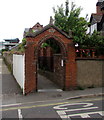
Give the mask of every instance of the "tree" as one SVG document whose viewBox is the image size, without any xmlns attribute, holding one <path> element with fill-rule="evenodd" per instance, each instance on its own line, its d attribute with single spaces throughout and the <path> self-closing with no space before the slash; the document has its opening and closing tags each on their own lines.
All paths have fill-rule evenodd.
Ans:
<svg viewBox="0 0 104 120">
<path fill-rule="evenodd" d="M 55 25 L 60 28 L 60 29 L 68 34 L 69 34 L 69 30 L 72 30 L 73 35 L 74 39 L 74 42 L 80 44 L 78 45 L 83 45 L 84 41 L 85 36 L 86 38 L 86 33 L 88 26 L 89 23 L 87 22 L 85 18 L 81 17 L 79 17 L 82 9 L 81 7 L 76 8 L 76 6 L 73 2 L 72 4 L 71 7 L 72 5 L 70 12 L 69 9 L 69 5 L 68 7 L 69 3 L 68 0 L 64 3 L 66 3 L 65 5 L 65 9 L 62 4 L 59 8 L 59 5 L 56 11 L 54 7 L 54 13 L 55 13 L 54 17 L 55 21 Z"/>
<path fill-rule="evenodd" d="M 100 32 L 94 31 L 92 35 L 86 35 L 86 37 L 84 43 L 85 44 L 87 48 L 95 48 L 97 51 L 98 56 L 99 55 L 103 54 L 104 56 L 104 36 L 101 36 Z"/>
</svg>

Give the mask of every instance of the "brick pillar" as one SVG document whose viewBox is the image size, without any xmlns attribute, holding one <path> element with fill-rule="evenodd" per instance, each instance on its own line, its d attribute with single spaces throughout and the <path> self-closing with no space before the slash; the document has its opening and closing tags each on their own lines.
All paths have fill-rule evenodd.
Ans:
<svg viewBox="0 0 104 120">
<path fill-rule="evenodd" d="M 51 57 L 52 55 L 52 48 L 51 47 L 47 47 L 46 52 L 47 50 L 47 57 Z"/>
<path fill-rule="evenodd" d="M 44 48 L 40 48 L 40 56 L 44 56 Z"/>
<path fill-rule="evenodd" d="M 52 49 L 51 47 L 47 47 L 46 50 L 46 56 L 47 66 L 49 71 L 53 71 L 53 62 Z"/>
<path fill-rule="evenodd" d="M 25 94 L 29 93 L 30 92 L 36 91 L 36 63 L 34 57 L 34 46 L 30 43 L 32 42 L 28 42 L 25 52 Z"/>
<path fill-rule="evenodd" d="M 95 58 L 95 51 L 96 50 L 92 49 L 92 58 Z"/>
<path fill-rule="evenodd" d="M 74 46 L 71 45 L 70 47 L 69 45 L 68 58 L 66 62 L 66 77 L 65 86 L 65 90 L 75 89 L 77 85 L 76 76 L 76 71 L 77 73 L 76 69 L 76 65 L 75 56 L 76 58 L 75 50 Z"/>
<path fill-rule="evenodd" d="M 83 57 L 82 50 L 81 48 L 80 50 L 80 57 L 82 58 Z"/>
</svg>

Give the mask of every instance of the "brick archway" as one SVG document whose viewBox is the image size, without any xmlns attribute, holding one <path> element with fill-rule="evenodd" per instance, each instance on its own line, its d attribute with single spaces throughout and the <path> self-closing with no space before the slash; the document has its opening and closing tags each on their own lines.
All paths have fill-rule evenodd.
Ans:
<svg viewBox="0 0 104 120">
<path fill-rule="evenodd" d="M 36 58 L 37 57 L 38 49 L 41 47 L 42 43 L 43 43 L 49 39 L 52 38 L 58 42 L 60 47 L 61 47 L 61 50 L 63 50 L 62 53 L 64 57 L 67 56 L 66 50 L 67 51 L 65 46 L 61 39 L 57 36 L 53 35 L 48 35 L 44 37 L 38 42 L 38 46 L 37 44 L 35 51 L 36 49 L 35 54 Z"/>
<path fill-rule="evenodd" d="M 63 42 L 61 41 L 59 37 L 53 35 L 49 35 L 43 38 L 39 41 L 37 46 L 35 50 L 35 54 L 36 64 L 37 62 L 39 66 L 40 66 L 39 64 L 43 65 L 42 63 L 44 63 L 44 66 L 43 69 L 46 68 L 45 73 L 45 77 L 47 77 L 51 81 L 56 84 L 57 84 L 59 88 L 64 90 L 65 86 L 65 65 L 66 67 L 65 63 L 67 54 L 66 51 L 66 47 L 65 47 Z M 59 53 L 55 53 L 51 54 L 51 57 L 49 51 L 47 48 L 43 49 L 41 47 L 42 44 L 47 42 L 49 40 L 54 41 L 60 49 L 60 52 Z M 42 56 L 39 55 L 39 54 L 42 49 Z M 44 58 L 43 52 L 45 49 L 45 56 Z M 42 58 L 41 62 L 38 61 L 41 60 L 37 58 Z M 39 85 L 35 85 L 37 86 L 37 90 L 39 89 L 38 86 Z M 38 82 L 38 76 L 37 78 L 37 84 Z M 48 57 L 47 54 L 47 50 L 48 52 Z M 51 46 L 50 49 L 52 50 Z M 42 59 L 46 58 L 45 59 L 45 60 Z M 62 62 L 64 63 L 61 63 Z M 39 70 L 39 67 L 38 68 Z"/>
<path fill-rule="evenodd" d="M 76 70 L 75 53 L 75 48 L 73 43 L 72 38 L 71 38 L 65 34 L 59 29 L 56 26 L 52 25 L 49 24 L 40 31 L 36 33 L 30 33 L 26 36 L 27 44 L 26 42 L 25 59 L 25 94 L 30 93 L 28 92 L 36 91 L 37 89 L 37 63 L 38 51 L 42 43 L 46 41 L 46 40 L 50 38 L 54 38 L 59 44 L 62 50 L 63 58 L 65 61 L 65 75 L 64 86 L 64 90 L 68 90 L 76 87 Z"/>
</svg>

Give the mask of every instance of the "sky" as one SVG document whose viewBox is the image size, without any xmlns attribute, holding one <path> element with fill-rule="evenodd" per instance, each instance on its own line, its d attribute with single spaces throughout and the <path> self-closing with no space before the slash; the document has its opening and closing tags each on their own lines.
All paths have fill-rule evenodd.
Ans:
<svg viewBox="0 0 104 120">
<path fill-rule="evenodd" d="M 24 29 L 26 28 L 30 28 L 36 24 L 38 22 L 42 25 L 44 26 L 48 24 L 49 22 L 50 16 L 54 16 L 53 9 L 54 6 L 57 10 L 57 5 L 60 6 L 61 4 L 65 5 L 65 1 L 67 0 L 0 0 L 0 41 L 2 41 L 4 39 L 9 39 L 20 38 L 18 39 L 22 40 L 23 36 Z M 85 17 L 87 13 L 89 18 L 90 18 L 91 13 L 96 13 L 96 4 L 98 0 L 69 0 L 69 2 L 70 6 L 72 1 L 73 2 L 79 7 L 80 5 L 83 9 L 80 16 Z"/>
</svg>

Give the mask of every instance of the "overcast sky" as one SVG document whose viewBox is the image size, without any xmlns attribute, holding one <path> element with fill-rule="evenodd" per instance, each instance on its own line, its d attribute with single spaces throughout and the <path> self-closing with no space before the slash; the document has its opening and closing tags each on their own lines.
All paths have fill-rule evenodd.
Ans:
<svg viewBox="0 0 104 120">
<path fill-rule="evenodd" d="M 48 24 L 49 22 L 49 18 L 54 15 L 53 12 L 53 7 L 57 8 L 57 5 L 65 4 L 65 1 L 67 0 L 0 0 L 0 41 L 2 41 L 4 39 L 19 38 L 21 40 L 23 37 L 23 33 L 25 28 L 29 28 L 36 24 L 38 22 L 44 26 Z M 81 6 L 83 9 L 81 13 L 81 16 L 85 17 L 87 13 L 88 14 L 90 18 L 91 13 L 95 13 L 96 11 L 96 4 L 98 0 L 69 0 L 69 4 L 74 1 L 77 6 Z"/>
</svg>

